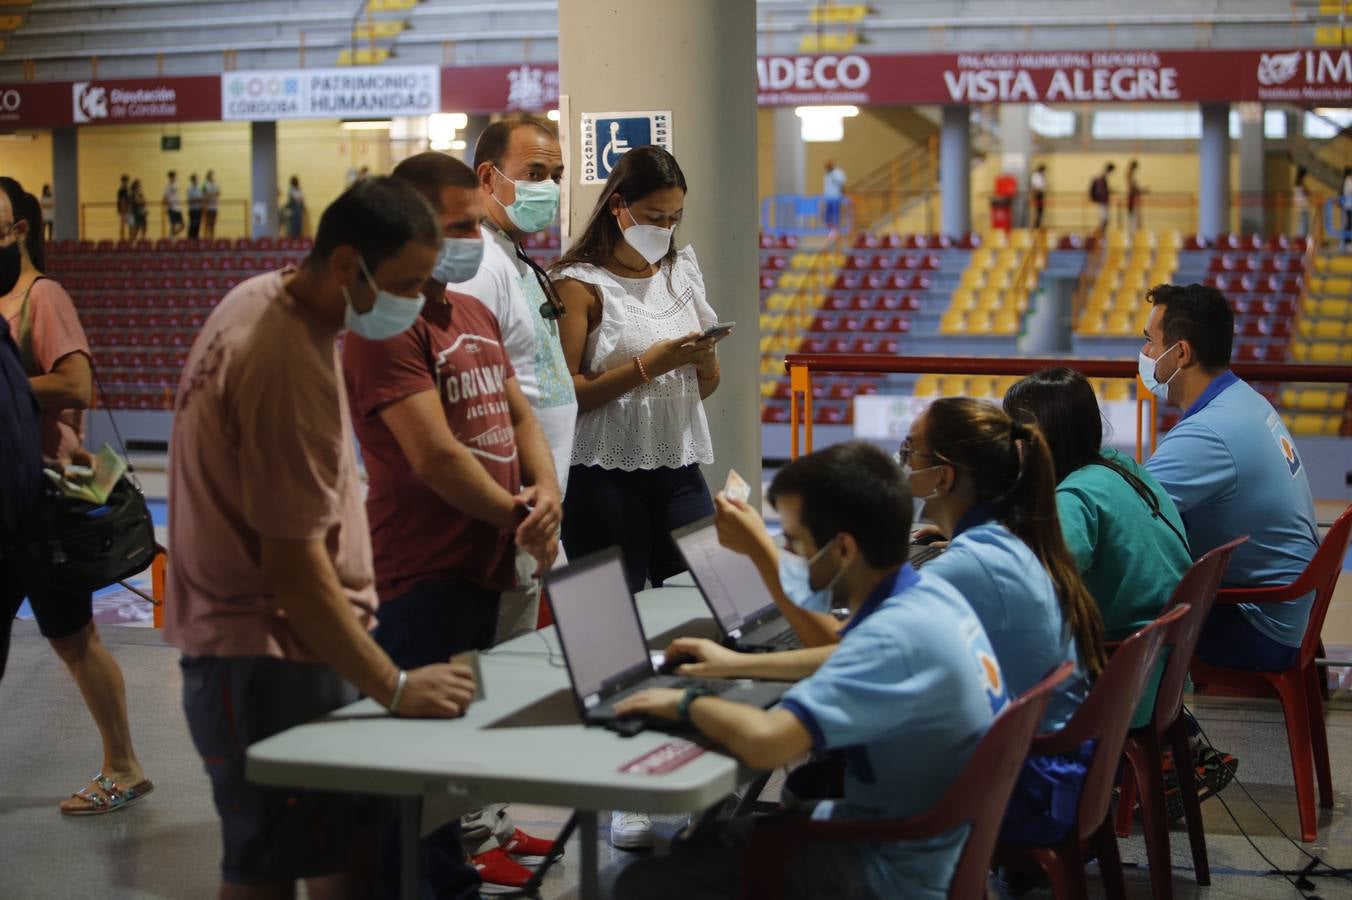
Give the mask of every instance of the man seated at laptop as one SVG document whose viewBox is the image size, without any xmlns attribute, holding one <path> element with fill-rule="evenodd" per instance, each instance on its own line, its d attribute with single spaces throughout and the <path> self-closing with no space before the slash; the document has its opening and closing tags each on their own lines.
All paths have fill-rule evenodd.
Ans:
<svg viewBox="0 0 1352 900">
<path fill-rule="evenodd" d="M 854 613 L 838 646 L 758 655 L 762 658 L 800 659 L 797 684 L 769 711 L 704 695 L 698 691 L 652 690 L 617 703 L 618 712 L 686 720 L 748 765 L 773 770 L 812 751 L 845 750 L 843 798 L 805 789 L 811 778 L 791 778 L 790 789 L 800 803 L 796 813 L 818 819 L 898 819 L 915 815 L 938 801 L 1006 700 L 1000 670 L 983 629 L 967 602 L 946 582 L 910 569 L 905 540 L 911 521 L 911 496 L 895 462 L 872 445 L 853 441 L 797 459 L 778 473 L 768 496 L 781 515 L 788 542 L 783 554 L 815 562 L 825 594 Z M 957 831 L 934 840 L 874 847 L 847 844 L 809 845 L 788 861 L 788 896 L 796 898 L 877 897 L 944 898 L 963 844 L 964 833 Z M 737 897 L 742 853 L 758 821 L 748 816 L 704 828 L 665 856 L 638 861 L 621 872 L 614 893 L 619 898 Z"/>
</svg>

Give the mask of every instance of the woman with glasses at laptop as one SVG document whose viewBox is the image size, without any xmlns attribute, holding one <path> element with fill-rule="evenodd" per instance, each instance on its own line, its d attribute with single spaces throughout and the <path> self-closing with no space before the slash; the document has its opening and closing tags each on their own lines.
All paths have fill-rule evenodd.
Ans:
<svg viewBox="0 0 1352 900">
<path fill-rule="evenodd" d="M 655 586 L 686 568 L 669 532 L 714 513 L 712 499 L 699 467 L 713 462 L 712 443 L 703 403 L 719 386 L 720 373 L 714 337 L 701 337 L 716 321 L 692 247 L 677 249 L 673 234 L 682 218 L 687 182 L 674 156 L 657 146 L 645 146 L 628 151 L 612 172 L 582 236 L 551 270 L 566 313 L 559 321 L 561 341 L 576 390 L 579 412 L 563 526 L 563 542 L 572 558 L 617 545 L 623 549 L 628 586 L 637 593 L 648 579 Z"/>
</svg>

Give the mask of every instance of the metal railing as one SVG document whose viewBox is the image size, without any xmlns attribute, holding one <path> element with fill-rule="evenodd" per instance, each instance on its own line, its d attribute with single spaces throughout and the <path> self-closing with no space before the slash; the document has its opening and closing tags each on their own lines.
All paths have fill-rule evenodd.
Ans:
<svg viewBox="0 0 1352 900">
<path fill-rule="evenodd" d="M 80 203 L 79 237 L 83 240 L 103 240 L 130 239 L 130 227 L 123 223 L 115 201 L 92 201 Z M 249 237 L 251 224 L 248 199 L 219 199 L 214 237 Z M 172 237 L 167 211 L 158 203 L 149 208 L 146 239 Z M 177 237 L 188 238 L 187 227 L 190 220 L 186 204 L 183 209 L 185 229 Z M 203 232 L 199 237 L 205 237 L 205 225 Z"/>
<path fill-rule="evenodd" d="M 760 231 L 767 234 L 800 236 L 827 235 L 839 232 L 852 233 L 856 227 L 855 207 L 851 197 L 832 198 L 822 195 L 781 194 L 767 197 L 761 202 Z"/>
<path fill-rule="evenodd" d="M 813 450 L 812 374 L 934 374 L 980 376 L 1025 376 L 1050 367 L 1070 366 L 1090 378 L 1136 380 L 1137 431 L 1135 444 L 1137 461 L 1144 460 L 1146 442 L 1145 423 L 1149 423 L 1149 444 L 1152 454 L 1158 443 L 1158 400 L 1139 383 L 1136 360 L 956 357 L 808 354 L 788 354 L 784 360 L 790 379 L 791 459 Z M 1339 366 L 1283 363 L 1236 363 L 1231 366 L 1236 375 L 1248 381 L 1352 384 L 1352 366 Z M 805 426 L 800 440 L 800 424 Z"/>
</svg>

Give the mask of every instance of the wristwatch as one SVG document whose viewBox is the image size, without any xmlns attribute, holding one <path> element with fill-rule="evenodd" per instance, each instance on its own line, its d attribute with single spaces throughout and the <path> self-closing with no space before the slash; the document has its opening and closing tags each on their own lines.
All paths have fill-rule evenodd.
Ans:
<svg viewBox="0 0 1352 900">
<path fill-rule="evenodd" d="M 715 695 L 719 692 L 709 687 L 696 685 L 687 689 L 679 702 L 676 710 L 679 721 L 684 722 L 690 722 L 690 707 L 693 701 L 701 697 Z"/>
</svg>

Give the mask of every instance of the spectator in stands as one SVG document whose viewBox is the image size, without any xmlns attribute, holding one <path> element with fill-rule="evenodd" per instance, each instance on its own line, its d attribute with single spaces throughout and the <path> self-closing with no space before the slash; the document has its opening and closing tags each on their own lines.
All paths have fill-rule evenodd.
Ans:
<svg viewBox="0 0 1352 900">
<path fill-rule="evenodd" d="M 1238 587 L 1284 585 L 1296 580 L 1312 559 L 1319 543 L 1311 491 L 1298 449 L 1270 402 L 1229 370 L 1234 330 L 1233 313 L 1224 295 L 1214 288 L 1196 284 L 1186 286 L 1158 285 L 1147 294 L 1151 309 L 1139 362 L 1142 380 L 1160 399 L 1184 409 L 1181 421 L 1166 433 L 1146 465 L 1182 513 L 1193 559 L 1243 534 L 1250 538 L 1233 553 L 1223 584 Z M 1308 623 L 1312 595 L 1293 602 L 1215 606 L 1205 624 L 1197 648 L 1197 656 L 1211 665 L 1258 671 L 1281 671 L 1294 663 Z"/>
<path fill-rule="evenodd" d="M 1310 199 L 1310 195 L 1305 183 L 1308 171 L 1304 165 L 1297 165 L 1292 194 L 1292 204 L 1296 214 L 1295 231 L 1301 237 L 1308 236 L 1310 228 Z"/>
<path fill-rule="evenodd" d="M 578 409 L 576 392 L 560 339 L 560 314 L 564 307 L 546 274 L 522 245 L 531 235 L 543 232 L 555 222 L 564 163 L 557 136 L 549 126 L 533 118 L 515 117 L 498 121 L 485 128 L 475 148 L 476 171 L 486 198 L 486 214 L 482 224 L 485 241 L 483 260 L 474 278 L 453 288 L 481 300 L 497 320 L 521 390 L 530 402 L 551 449 L 561 490 L 566 494 Z M 534 629 L 537 625 L 541 585 L 533 576 L 537 567 L 528 554 L 519 553 L 517 573 L 521 587 L 502 595 L 499 641 Z"/>
<path fill-rule="evenodd" d="M 198 181 L 196 172 L 189 175 L 189 185 L 187 189 L 187 198 L 189 218 L 188 233 L 189 239 L 196 240 L 200 237 L 203 212 L 203 191 Z"/>
<path fill-rule="evenodd" d="M 132 194 L 128 175 L 122 174 L 116 197 L 116 205 L 119 229 L 119 239 L 126 239 L 133 235 L 134 221 L 132 202 Z"/>
<path fill-rule="evenodd" d="M 247 745 L 332 711 L 364 694 L 398 715 L 436 717 L 462 716 L 475 691 L 470 668 L 443 663 L 402 671 L 368 634 L 376 602 L 371 548 L 336 339 L 343 328 L 372 340 L 395 337 L 417 321 L 422 290 L 442 245 L 436 219 L 416 190 L 387 177 L 365 181 L 343 194 L 324 212 L 314 248 L 301 267 L 257 275 L 231 290 L 212 313 L 189 354 L 177 396 L 170 450 L 169 529 L 176 560 L 169 570 L 165 638 L 182 651 L 183 698 L 189 729 L 212 782 L 224 843 L 221 897 L 292 897 L 296 878 L 308 879 L 310 896 L 370 897 L 370 873 L 357 871 L 369 852 L 371 817 L 356 798 L 345 794 L 264 788 L 245 779 Z"/>
<path fill-rule="evenodd" d="M 23 565 L 20 561 L 23 540 L 40 496 L 43 482 L 41 412 L 26 375 L 19 349 L 12 338 L 7 319 L 0 315 L 0 459 L 5 460 L 0 472 L 0 679 L 4 676 L 10 644 L 12 624 L 26 593 L 22 583 Z"/>
<path fill-rule="evenodd" d="M 1108 226 L 1111 197 L 1111 189 L 1108 179 L 1116 166 L 1111 162 L 1107 162 L 1101 174 L 1092 179 L 1089 191 L 1089 197 L 1092 203 L 1097 206 L 1098 218 L 1098 228 L 1097 233 L 1101 236 L 1105 234 Z"/>
<path fill-rule="evenodd" d="M 54 238 L 54 198 L 51 184 L 43 184 L 40 200 L 43 228 L 46 240 L 51 242 Z"/>
<path fill-rule="evenodd" d="M 791 775 L 785 790 L 790 815 L 832 820 L 903 819 L 930 809 L 944 794 L 1007 697 L 999 665 L 973 609 L 947 581 L 906 565 L 912 500 L 895 463 L 874 446 L 852 441 L 804 456 L 781 469 L 768 495 L 781 516 L 789 555 L 826 576 L 834 603 L 854 612 L 838 646 L 767 654 L 736 654 L 708 641 L 676 641 L 669 653 L 691 644 L 706 645 L 724 662 L 683 667 L 682 673 L 721 665 L 779 669 L 771 677 L 800 681 L 769 711 L 708 696 L 701 689 L 647 691 L 616 704 L 617 712 L 684 721 L 750 767 L 767 771 L 817 752 L 835 751 L 836 761 L 805 765 Z M 883 845 L 805 844 L 785 860 L 790 896 L 797 898 L 882 897 L 944 899 L 965 839 L 961 829 L 927 842 Z M 714 824 L 675 844 L 669 856 L 636 861 L 621 872 L 614 891 L 618 898 L 736 898 L 740 887 L 743 851 L 762 819 L 747 816 Z M 839 766 L 840 750 L 849 754 L 849 765 Z"/>
<path fill-rule="evenodd" d="M 184 229 L 184 222 L 182 200 L 178 186 L 176 172 L 171 170 L 167 175 L 167 182 L 162 195 L 162 202 L 170 227 L 170 236 L 177 237 Z"/>
<path fill-rule="evenodd" d="M 140 180 L 136 179 L 131 183 L 130 196 L 132 221 L 131 234 L 131 240 L 143 240 L 147 237 L 148 221 L 148 202 Z"/>
<path fill-rule="evenodd" d="M 405 159 L 392 174 L 419 191 L 437 213 L 444 246 L 425 290 L 429 300 L 410 330 L 383 342 L 349 334 L 343 345 L 343 367 L 352 416 L 369 478 L 367 504 L 380 606 L 375 639 L 399 667 L 412 668 L 494 645 L 501 593 L 516 586 L 515 548 L 521 547 L 542 571 L 554 562 L 562 506 L 551 451 L 513 372 L 497 320 L 482 303 L 465 293 L 446 291 L 446 281 L 466 282 L 478 267 L 484 248 L 480 227 L 486 201 L 473 169 L 445 153 L 427 152 Z M 548 851 L 550 844 L 519 832 L 499 806 L 474 818 L 473 868 L 462 861 L 460 830 L 454 822 L 424 843 L 433 852 L 452 851 L 434 870 L 444 874 L 433 887 L 437 896 L 454 896 L 479 884 L 479 875 L 492 884 L 521 889 L 531 873 L 508 857 L 508 853 L 538 856 Z"/>
<path fill-rule="evenodd" d="M 1032 228 L 1041 229 L 1043 225 L 1047 187 L 1046 163 L 1037 166 L 1029 176 L 1029 185 L 1033 219 Z"/>
<path fill-rule="evenodd" d="M 92 398 L 91 352 L 71 298 L 57 282 L 43 275 L 44 251 L 38 202 L 11 178 L 0 178 L 0 310 L 18 344 L 31 387 L 42 410 L 42 452 L 49 466 L 59 468 L 74 462 L 88 466 L 93 460 L 83 448 L 84 412 Z M 101 642 L 92 617 L 92 595 L 57 594 L 34 576 L 25 586 L 42 635 L 48 639 L 76 682 L 102 739 L 104 758 L 98 774 L 83 788 L 59 806 L 64 814 L 85 815 L 114 811 L 142 797 L 153 788 L 134 751 L 128 720 L 124 679 L 116 661 Z"/>
<path fill-rule="evenodd" d="M 1102 446 L 1103 417 L 1092 386 L 1080 372 L 1061 366 L 1035 373 L 1012 385 L 1004 397 L 1004 410 L 1013 417 L 1027 416 L 1038 425 L 1047 440 L 1055 467 L 1057 511 L 1065 543 L 1103 618 L 1107 640 L 1122 641 L 1158 616 L 1191 563 L 1183 522 L 1171 498 L 1148 471 L 1129 456 Z M 1163 665 L 1161 661 L 1137 711 L 1132 727 L 1141 727 L 1150 721 Z"/>
<path fill-rule="evenodd" d="M 215 238 L 215 229 L 219 207 L 220 188 L 214 178 L 214 170 L 209 170 L 205 173 L 205 177 L 202 187 L 204 237 L 209 240 Z"/>
<path fill-rule="evenodd" d="M 823 181 L 823 193 L 825 200 L 823 215 L 824 223 L 829 227 L 833 229 L 840 227 L 842 207 L 844 202 L 847 174 L 837 166 L 833 160 L 828 159 L 825 164 L 825 173 Z"/>
<path fill-rule="evenodd" d="M 1140 202 L 1145 190 L 1140 184 L 1137 178 L 1139 164 L 1137 160 L 1133 159 L 1129 162 L 1127 173 L 1127 196 L 1126 201 L 1129 233 L 1133 235 L 1140 230 L 1142 224 Z"/>
<path fill-rule="evenodd" d="M 300 185 L 298 176 L 293 175 L 290 179 L 286 200 L 288 238 L 297 239 L 303 234 L 304 223 L 306 212 L 305 197 Z"/>
<path fill-rule="evenodd" d="M 1352 241 L 1352 166 L 1346 166 L 1343 171 L 1340 194 L 1340 202 L 1343 212 L 1343 222 L 1341 238 L 1341 249 L 1345 252 Z"/>
</svg>

